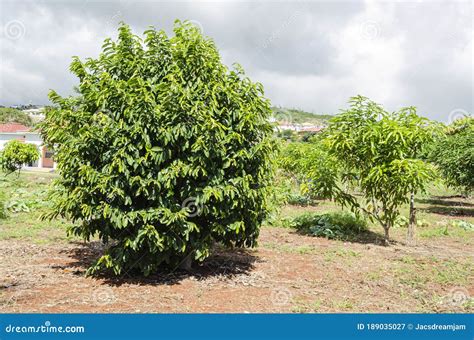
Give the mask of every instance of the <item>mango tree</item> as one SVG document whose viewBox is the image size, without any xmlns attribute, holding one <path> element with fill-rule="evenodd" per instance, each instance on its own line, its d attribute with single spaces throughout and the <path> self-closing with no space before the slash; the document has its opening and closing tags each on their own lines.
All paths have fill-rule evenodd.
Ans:
<svg viewBox="0 0 474 340">
<path fill-rule="evenodd" d="M 430 164 L 416 157 L 417 151 L 428 137 L 429 133 L 425 128 L 429 122 L 425 119 L 418 117 L 413 108 L 405 108 L 398 112 L 390 113 L 386 111 L 379 105 L 361 96 L 357 96 L 350 99 L 351 108 L 342 112 L 330 121 L 326 141 L 330 155 L 337 159 L 340 170 L 334 174 L 339 178 L 333 181 L 332 193 L 335 199 L 344 206 L 350 207 L 353 212 L 366 214 L 371 220 L 378 222 L 384 228 L 384 240 L 387 245 L 389 241 L 389 230 L 393 226 L 403 204 L 408 203 L 410 194 L 425 189 L 426 184 L 434 177 L 434 169 Z M 353 184 L 364 198 L 358 199 L 354 192 L 346 189 Z"/>
<path fill-rule="evenodd" d="M 418 115 L 415 107 L 407 107 L 401 109 L 397 115 L 397 123 L 403 137 L 406 148 L 406 157 L 413 159 L 424 159 L 426 162 L 425 156 L 435 140 L 442 134 L 442 124 L 436 123 Z M 415 196 L 420 189 L 424 190 L 424 184 L 422 183 L 419 185 L 412 185 L 411 188 L 409 204 L 409 218 L 407 234 L 407 239 L 409 243 L 413 243 L 415 239 L 416 217 L 415 200 Z M 433 171 L 429 179 L 434 179 L 435 175 Z"/>
</svg>

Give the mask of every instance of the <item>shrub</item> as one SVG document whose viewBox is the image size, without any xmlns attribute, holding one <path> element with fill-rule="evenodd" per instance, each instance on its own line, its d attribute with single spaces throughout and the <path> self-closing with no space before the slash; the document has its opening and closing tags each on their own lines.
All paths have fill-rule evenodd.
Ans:
<svg viewBox="0 0 474 340">
<path fill-rule="evenodd" d="M 401 216 L 401 215 L 396 218 L 394 223 L 394 227 L 407 228 L 408 228 L 409 224 L 409 219 L 404 216 Z M 427 221 L 423 219 L 418 219 L 416 222 L 416 226 L 419 227 L 426 227 L 430 226 L 430 223 Z"/>
<path fill-rule="evenodd" d="M 456 220 L 452 222 L 452 226 L 461 228 L 467 231 L 474 231 L 474 224 L 467 221 L 461 220 Z"/>
<path fill-rule="evenodd" d="M 211 246 L 217 241 L 228 247 L 255 246 L 261 223 L 268 215 L 273 169 L 271 162 L 275 145 L 272 126 L 268 120 L 271 113 L 269 102 L 263 96 L 263 86 L 248 79 L 238 65 L 232 71 L 222 64 L 214 42 L 202 36 L 198 28 L 190 24 L 177 22 L 171 38 L 163 31 L 148 29 L 143 40 L 133 34 L 125 24 L 120 27 L 117 42 L 106 39 L 100 57 L 82 62 L 75 57 L 70 70 L 79 77 L 78 98 L 62 98 L 53 91 L 49 95 L 56 107 L 48 111 L 41 130 L 48 145 L 54 146 L 60 177 L 55 183 L 53 195 L 54 212 L 45 217 L 61 216 L 72 219 L 74 225 L 69 232 L 87 239 L 96 234 L 105 243 L 113 240 L 103 256 L 89 269 L 88 274 L 109 268 L 117 275 L 124 272 L 137 271 L 147 275 L 158 270 L 161 265 L 176 267 L 192 260 L 202 261 L 210 254 Z"/>
<path fill-rule="evenodd" d="M 337 239 L 342 240 L 351 239 L 363 232 L 368 230 L 366 221 L 356 217 L 353 213 L 343 212 L 337 212 L 335 213 L 318 214 L 316 213 L 306 213 L 286 221 L 286 225 L 303 233 L 319 237 L 325 237 L 329 239 Z"/>
<path fill-rule="evenodd" d="M 7 212 L 5 194 L 2 192 L 0 192 L 0 219 L 5 219 L 7 216 Z"/>
<path fill-rule="evenodd" d="M 292 193 L 290 194 L 289 194 L 287 199 L 287 203 L 291 205 L 303 206 L 316 205 L 316 201 L 307 195 L 304 195 Z"/>
<path fill-rule="evenodd" d="M 34 144 L 29 144 L 17 140 L 13 140 L 6 143 L 4 149 L 0 153 L 0 163 L 2 168 L 7 174 L 12 173 L 16 171 L 20 172 L 21 168 L 25 165 L 32 163 L 38 160 L 39 156 L 39 152 L 37 148 Z"/>
</svg>

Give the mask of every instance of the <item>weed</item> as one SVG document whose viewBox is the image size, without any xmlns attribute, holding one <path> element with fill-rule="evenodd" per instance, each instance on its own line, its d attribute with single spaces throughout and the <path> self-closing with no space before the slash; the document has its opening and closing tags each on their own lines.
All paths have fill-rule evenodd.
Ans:
<svg viewBox="0 0 474 340">
<path fill-rule="evenodd" d="M 289 220 L 286 220 L 287 225 L 303 233 L 319 237 L 325 237 L 329 239 L 335 239 L 346 240 L 352 238 L 362 232 L 367 230 L 367 224 L 365 221 L 358 218 L 353 214 L 344 212 L 337 212 L 335 213 L 320 214 L 310 213 L 306 213 Z"/>
<path fill-rule="evenodd" d="M 334 307 L 338 310 L 352 310 L 354 307 L 354 303 L 348 299 L 346 299 L 336 302 L 334 302 Z"/>
</svg>

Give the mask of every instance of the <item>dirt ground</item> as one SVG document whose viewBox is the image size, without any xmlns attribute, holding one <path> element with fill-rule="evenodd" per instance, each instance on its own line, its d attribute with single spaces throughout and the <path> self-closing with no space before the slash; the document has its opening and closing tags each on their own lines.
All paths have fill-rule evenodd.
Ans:
<svg viewBox="0 0 474 340">
<path fill-rule="evenodd" d="M 452 312 L 473 312 L 473 304 L 469 297 L 474 296 L 474 253 L 468 250 L 473 245 L 446 238 L 436 238 L 420 241 L 415 247 L 402 244 L 404 230 L 394 232 L 395 243 L 387 248 L 375 242 L 357 242 L 351 243 L 301 235 L 287 228 L 263 227 L 257 249 L 219 252 L 191 272 L 178 271 L 146 278 L 135 278 L 125 275 L 120 278 L 93 278 L 83 276 L 87 266 L 101 251 L 98 243 L 86 244 L 63 241 L 41 245 L 14 239 L 0 241 L 0 312 L 219 312 Z"/>
</svg>

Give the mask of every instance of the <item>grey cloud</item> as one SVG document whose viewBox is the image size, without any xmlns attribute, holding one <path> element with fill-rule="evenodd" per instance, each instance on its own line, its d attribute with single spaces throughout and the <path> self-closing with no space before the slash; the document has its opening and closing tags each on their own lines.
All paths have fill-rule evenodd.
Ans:
<svg viewBox="0 0 474 340">
<path fill-rule="evenodd" d="M 103 39 L 114 34 L 119 21 L 125 21 L 139 34 L 151 25 L 164 29 L 171 34 L 174 19 L 190 19 L 201 25 L 204 33 L 214 39 L 226 64 L 240 63 L 252 78 L 263 83 L 267 95 L 274 104 L 301 108 L 314 112 L 334 113 L 345 107 L 349 97 L 358 94 L 366 95 L 383 104 L 390 110 L 409 105 L 419 106 L 419 111 L 432 118 L 446 120 L 450 111 L 458 108 L 473 112 L 472 57 L 472 5 L 468 2 L 374 2 L 350 1 L 252 2 L 235 2 L 90 1 L 2 1 L 1 6 L 0 78 L 1 82 L 0 104 L 47 103 L 46 94 L 51 87 L 64 95 L 70 94 L 77 80 L 67 71 L 73 54 L 82 58 L 98 56 Z M 20 23 L 20 27 L 7 26 L 12 23 Z M 7 30 L 12 27 L 20 31 Z"/>
</svg>

